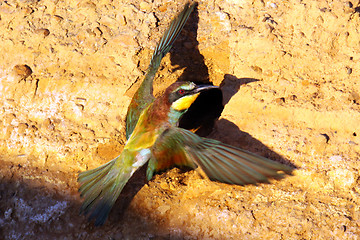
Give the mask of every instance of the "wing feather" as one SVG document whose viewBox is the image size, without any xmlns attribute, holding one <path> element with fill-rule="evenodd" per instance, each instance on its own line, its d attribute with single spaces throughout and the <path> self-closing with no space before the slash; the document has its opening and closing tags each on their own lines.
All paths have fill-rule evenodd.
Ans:
<svg viewBox="0 0 360 240">
<path fill-rule="evenodd" d="M 182 30 L 186 22 L 194 8 L 196 4 L 191 4 L 187 3 L 182 11 L 173 19 L 168 28 L 163 35 L 155 49 L 144 79 L 140 86 L 134 95 L 130 104 L 128 110 L 126 118 L 126 138 L 128 139 L 132 133 L 135 127 L 141 113 L 154 99 L 152 91 L 153 87 L 153 80 L 158 69 L 160 65 L 162 59 L 170 50 L 173 44 Z"/>
<path fill-rule="evenodd" d="M 180 128 L 173 127 L 164 132 L 155 143 L 151 150 L 154 164 L 151 170 L 156 171 L 164 170 L 164 167 L 168 168 L 175 165 L 183 165 L 192 167 L 199 166 L 210 179 L 226 183 L 243 185 L 246 184 L 254 184 L 258 182 L 268 182 L 268 178 L 278 178 L 291 173 L 293 168 L 288 166 L 271 160 L 242 149 L 231 146 L 212 139 L 203 138 L 198 136 L 190 131 Z M 177 157 L 182 156 L 181 160 L 174 161 L 172 157 L 175 152 Z"/>
</svg>

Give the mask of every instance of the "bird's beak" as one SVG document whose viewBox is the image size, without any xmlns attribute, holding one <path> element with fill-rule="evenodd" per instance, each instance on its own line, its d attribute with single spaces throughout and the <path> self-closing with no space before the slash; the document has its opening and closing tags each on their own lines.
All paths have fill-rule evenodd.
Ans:
<svg viewBox="0 0 360 240">
<path fill-rule="evenodd" d="M 212 89 L 219 88 L 218 86 L 208 85 L 197 85 L 195 89 L 192 91 L 193 93 L 194 94 L 202 92 L 208 90 Z"/>
</svg>

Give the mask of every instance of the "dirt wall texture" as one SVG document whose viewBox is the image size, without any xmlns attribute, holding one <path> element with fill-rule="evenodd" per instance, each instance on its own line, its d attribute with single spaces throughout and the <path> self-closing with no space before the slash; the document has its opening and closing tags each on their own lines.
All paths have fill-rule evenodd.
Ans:
<svg viewBox="0 0 360 240">
<path fill-rule="evenodd" d="M 124 144 L 124 118 L 132 96 L 143 76 L 155 45 L 173 16 L 182 9 L 185 1 L 121 1 L 103 0 L 81 1 L 59 0 L 7 0 L 0 3 L 0 239 L 297 239 L 358 239 L 360 232 L 360 200 L 359 196 L 360 116 L 360 1 L 333 0 L 251 1 L 247 0 L 201 1 L 170 53 L 164 59 L 155 80 L 155 93 L 159 94 L 170 84 L 178 79 L 209 81 L 223 89 L 225 108 L 209 137 L 249 150 L 278 161 L 289 162 L 298 167 L 293 176 L 272 183 L 247 186 L 235 186 L 213 182 L 200 177 L 196 171 L 183 171 L 176 168 L 155 176 L 149 183 L 143 180 L 143 171 L 139 171 L 128 185 L 104 226 L 95 228 L 85 217 L 77 215 L 81 200 L 77 191 L 77 173 L 101 165 L 119 154 Z"/>
</svg>

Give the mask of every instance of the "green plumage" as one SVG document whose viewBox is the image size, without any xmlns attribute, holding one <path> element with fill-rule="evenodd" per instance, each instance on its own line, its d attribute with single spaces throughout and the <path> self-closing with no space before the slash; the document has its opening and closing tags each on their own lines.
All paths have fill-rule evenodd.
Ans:
<svg viewBox="0 0 360 240">
<path fill-rule="evenodd" d="M 192 167 L 199 166 L 210 179 L 226 183 L 243 185 L 246 184 L 253 184 L 259 182 L 268 182 L 268 177 L 282 177 L 280 171 L 291 174 L 292 168 L 252 153 L 220 142 L 216 140 L 204 138 L 200 137 L 188 130 L 180 128 L 174 127 L 169 129 L 161 135 L 152 147 L 152 156 L 156 159 L 155 164 L 166 163 L 167 167 L 175 165 Z M 151 166 L 157 171 L 163 169 L 164 165 L 160 168 Z M 177 155 L 176 161 L 170 161 Z"/>
<path fill-rule="evenodd" d="M 143 110 L 154 100 L 153 91 L 153 81 L 156 73 L 160 65 L 162 59 L 170 50 L 173 44 L 183 28 L 187 20 L 194 8 L 195 4 L 190 5 L 187 3 L 177 17 L 173 19 L 169 26 L 163 35 L 155 49 L 144 79 L 137 91 L 134 95 L 130 104 L 128 110 L 126 118 L 126 139 L 128 139 L 134 129 L 140 115 Z"/>
<path fill-rule="evenodd" d="M 80 212 L 86 215 L 90 214 L 89 219 L 95 218 L 95 225 L 102 225 L 105 221 L 111 208 L 128 180 L 136 169 L 141 166 L 148 160 L 148 156 L 143 156 L 142 163 L 134 166 L 123 163 L 133 161 L 138 156 L 142 154 L 127 155 L 126 150 L 118 157 L 106 164 L 95 169 L 80 173 L 77 181 L 82 185 L 79 189 L 80 194 L 85 200 L 82 205 Z M 187 3 L 177 17 L 172 21 L 159 42 L 155 50 L 143 81 L 136 93 L 135 93 L 129 106 L 126 118 L 126 139 L 129 139 L 135 128 L 142 113 L 155 99 L 152 90 L 153 80 L 163 57 L 169 52 L 174 42 L 180 33 L 184 26 L 195 5 Z M 149 175 L 154 175 L 151 169 Z"/>
<path fill-rule="evenodd" d="M 81 213 L 88 215 L 90 219 L 95 219 L 95 225 L 101 225 L 105 222 L 110 211 L 125 185 L 136 170 L 148 162 L 147 177 L 150 181 L 154 173 L 175 166 L 185 166 L 193 168 L 200 167 L 211 180 L 233 184 L 254 184 L 258 182 L 267 182 L 270 177 L 280 177 L 285 173 L 291 173 L 292 168 L 270 160 L 247 151 L 210 139 L 202 138 L 190 131 L 178 127 L 179 120 L 201 92 L 216 88 L 210 85 L 200 86 L 190 82 L 176 82 L 168 87 L 163 95 L 155 99 L 152 94 L 153 79 L 162 58 L 168 52 L 184 25 L 195 5 L 186 4 L 183 11 L 173 20 L 155 50 L 148 70 L 143 82 L 133 98 L 127 113 L 126 132 L 127 141 L 122 153 L 116 158 L 98 168 L 80 173 L 78 179 L 80 185 L 79 192 L 84 201 L 81 208 Z"/>
</svg>

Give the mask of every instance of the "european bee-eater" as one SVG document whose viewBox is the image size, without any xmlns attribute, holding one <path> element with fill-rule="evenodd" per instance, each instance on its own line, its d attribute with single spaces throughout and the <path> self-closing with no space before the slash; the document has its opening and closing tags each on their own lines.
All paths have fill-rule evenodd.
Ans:
<svg viewBox="0 0 360 240">
<path fill-rule="evenodd" d="M 193 168 L 199 167 L 211 180 L 232 184 L 242 185 L 260 182 L 267 182 L 269 177 L 278 177 L 282 175 L 281 171 L 285 173 L 290 173 L 292 168 L 244 150 L 210 139 L 200 137 L 192 132 L 178 127 L 179 120 L 197 98 L 201 92 L 218 87 L 210 85 L 197 85 L 191 82 L 176 82 L 169 86 L 162 95 L 155 99 L 152 94 L 152 81 L 162 58 L 168 51 L 183 27 L 194 6 L 187 4 L 182 12 L 171 23 L 155 50 L 148 70 L 144 80 L 131 102 L 127 116 L 127 141 L 122 152 L 118 157 L 95 169 L 80 173 L 78 179 L 80 185 L 79 191 L 84 200 L 80 211 L 91 219 L 95 218 L 95 225 L 103 225 L 113 205 L 125 185 L 136 170 L 148 162 L 146 176 L 149 181 L 154 173 L 175 166 L 185 166 Z"/>
</svg>

